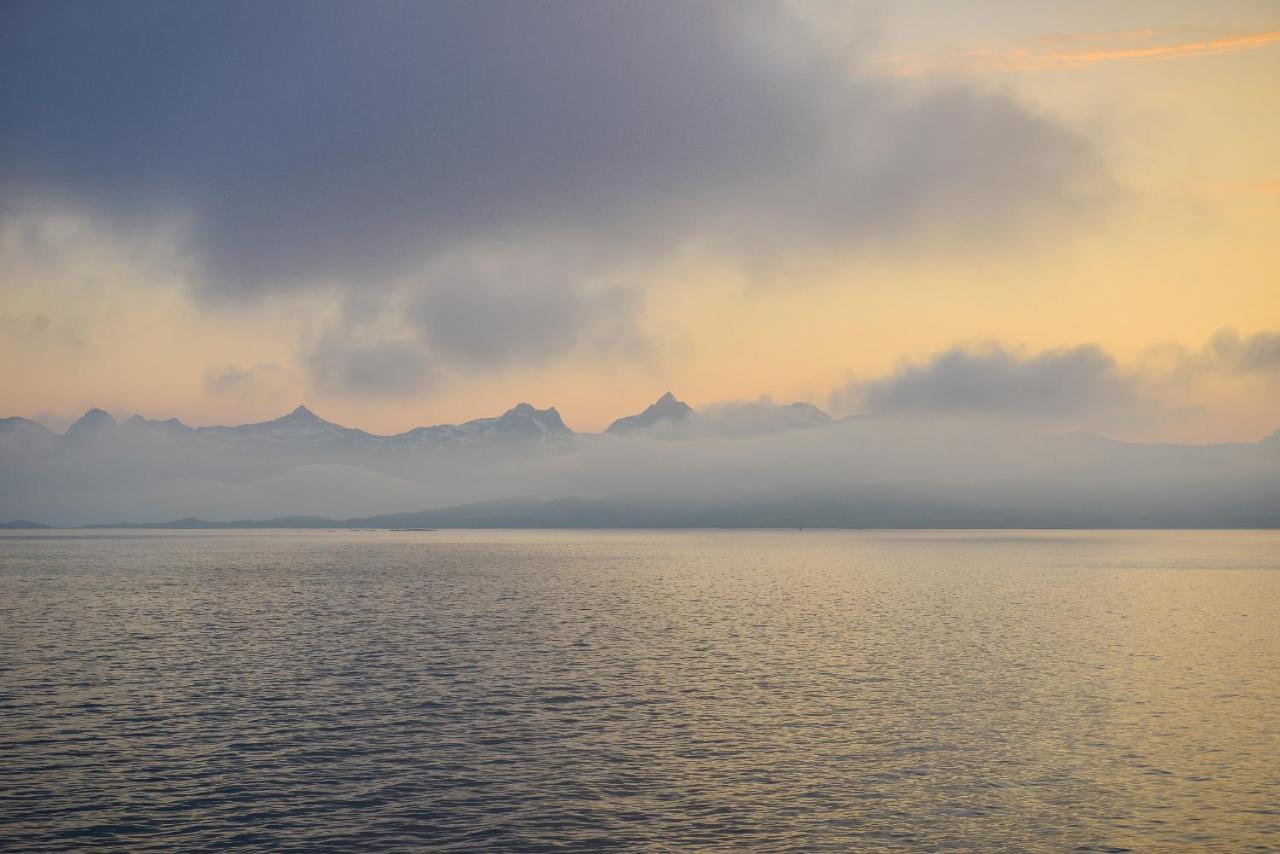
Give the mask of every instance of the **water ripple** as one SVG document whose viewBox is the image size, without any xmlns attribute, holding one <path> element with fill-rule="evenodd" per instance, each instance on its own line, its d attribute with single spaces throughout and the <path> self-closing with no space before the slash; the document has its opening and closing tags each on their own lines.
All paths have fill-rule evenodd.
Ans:
<svg viewBox="0 0 1280 854">
<path fill-rule="evenodd" d="M 226 847 L 397 850 L 723 849 L 790 850 L 1269 850 L 1280 839 L 1280 537 L 1273 533 L 895 534 L 810 532 L 238 532 L 0 537 L 0 845 L 29 850 L 105 847 L 141 851 Z"/>
</svg>

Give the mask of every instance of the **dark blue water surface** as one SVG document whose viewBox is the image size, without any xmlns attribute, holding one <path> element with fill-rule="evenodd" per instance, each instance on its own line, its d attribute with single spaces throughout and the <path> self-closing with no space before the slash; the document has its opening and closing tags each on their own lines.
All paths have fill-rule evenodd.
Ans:
<svg viewBox="0 0 1280 854">
<path fill-rule="evenodd" d="M 312 532 L 41 533 L 0 535 L 0 844 L 23 850 L 107 846 L 134 851 L 213 848 L 510 849 L 1012 850 L 1082 848 L 1261 850 L 1280 846 L 1280 534 L 1273 532 Z"/>
</svg>

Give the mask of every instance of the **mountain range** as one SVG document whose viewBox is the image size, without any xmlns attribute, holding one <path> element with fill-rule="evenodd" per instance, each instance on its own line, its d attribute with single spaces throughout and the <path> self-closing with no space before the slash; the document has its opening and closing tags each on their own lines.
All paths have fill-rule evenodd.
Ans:
<svg viewBox="0 0 1280 854">
<path fill-rule="evenodd" d="M 478 527 L 793 526 L 818 527 L 1058 527 L 1083 526 L 1266 527 L 1280 524 L 1280 431 L 1257 443 L 1190 445 L 1125 443 L 1086 433 L 1051 435 L 981 420 L 955 421 L 855 417 L 836 420 L 811 404 L 731 403 L 697 411 L 668 392 L 638 414 L 617 419 L 602 433 L 575 433 L 554 409 L 520 403 L 498 416 L 381 436 L 328 421 L 302 406 L 275 420 L 232 426 L 191 427 L 175 419 L 116 418 L 93 408 L 60 435 L 26 418 L 0 418 L 0 519 L 38 520 L 44 524 L 79 525 L 159 518 L 164 526 Z"/>
<path fill-rule="evenodd" d="M 92 408 L 60 435 L 29 419 L 16 417 L 0 418 L 0 437 L 51 444 L 99 441 L 111 436 L 142 437 L 159 440 L 295 450 L 355 446 L 404 449 L 449 448 L 530 441 L 560 449 L 580 435 L 567 427 L 555 407 L 539 409 L 523 401 L 499 416 L 475 419 L 464 423 L 418 427 L 395 435 L 378 435 L 325 420 L 303 405 L 274 420 L 233 426 L 190 427 L 175 418 L 155 421 L 135 414 L 121 423 L 102 409 Z M 703 415 L 668 392 L 641 413 L 617 419 L 604 433 L 614 435 L 695 436 L 700 434 L 750 436 L 822 425 L 833 421 L 824 411 L 803 402 L 784 406 L 760 402 L 725 405 Z"/>
<path fill-rule="evenodd" d="M 116 439 L 142 439 L 171 442 L 294 451 L 340 447 L 424 448 L 534 439 L 551 443 L 562 442 L 573 436 L 554 408 L 539 410 L 524 402 L 496 417 L 476 419 L 463 424 L 420 427 L 392 436 L 377 435 L 322 419 L 306 407 L 301 405 L 282 417 L 268 421 L 232 426 L 189 427 L 177 419 L 153 420 L 135 415 L 120 423 L 102 409 L 91 409 L 60 435 L 29 419 L 15 417 L 0 419 L 0 436 L 65 445 Z"/>
</svg>

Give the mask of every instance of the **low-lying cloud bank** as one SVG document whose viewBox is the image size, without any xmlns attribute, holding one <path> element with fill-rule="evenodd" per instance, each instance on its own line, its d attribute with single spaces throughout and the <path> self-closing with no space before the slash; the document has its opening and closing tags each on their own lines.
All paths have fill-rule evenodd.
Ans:
<svg viewBox="0 0 1280 854">
<path fill-rule="evenodd" d="M 877 414 L 976 414 L 1044 418 L 1052 418 L 1105 408 L 1131 405 L 1139 399 L 1130 379 L 1121 372 L 1114 359 L 1095 344 L 1025 355 L 994 344 L 970 349 L 956 348 L 934 355 L 923 363 L 907 364 L 889 376 L 850 384 L 832 395 L 841 410 L 850 409 Z"/>
<path fill-rule="evenodd" d="M 1264 330 L 1247 336 L 1226 328 L 1215 334 L 1199 349 L 1166 346 L 1153 348 L 1133 364 L 1125 365 L 1096 344 L 1029 352 L 998 343 L 953 347 L 919 361 L 904 363 L 888 375 L 851 381 L 833 392 L 830 399 L 832 411 L 845 414 L 938 418 L 978 418 L 993 421 L 1036 424 L 1061 429 L 1103 429 L 1152 424 L 1177 417 L 1182 398 L 1199 384 L 1225 380 L 1243 380 L 1280 394 L 1280 333 Z"/>
</svg>

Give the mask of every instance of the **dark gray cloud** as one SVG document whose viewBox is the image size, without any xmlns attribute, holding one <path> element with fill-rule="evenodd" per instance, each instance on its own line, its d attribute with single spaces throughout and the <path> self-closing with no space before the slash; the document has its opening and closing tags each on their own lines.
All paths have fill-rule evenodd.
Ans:
<svg viewBox="0 0 1280 854">
<path fill-rule="evenodd" d="M 248 367 L 232 364 L 216 364 L 208 366 L 203 374 L 202 385 L 206 392 L 217 395 L 231 395 L 246 399 L 271 398 L 277 397 L 290 380 L 289 371 L 274 363 L 260 363 Z"/>
<path fill-rule="evenodd" d="M 1226 376 L 1280 381 L 1280 332 L 1263 331 L 1243 336 L 1233 329 L 1220 329 L 1198 350 L 1169 345 L 1155 348 L 1133 365 L 1122 368 L 1110 354 L 1093 344 L 1028 354 L 996 343 L 978 347 L 954 347 L 919 362 L 905 364 L 886 376 L 851 381 L 831 394 L 831 407 L 837 412 L 879 415 L 972 416 L 1027 419 L 1075 425 L 1154 423 L 1162 418 L 1185 416 L 1196 410 L 1175 402 L 1203 379 Z"/>
<path fill-rule="evenodd" d="M 306 355 L 305 361 L 318 388 L 324 392 L 370 397 L 391 396 L 419 393 L 428 390 L 436 379 L 429 358 L 419 344 L 411 340 L 369 339 L 334 331 L 317 341 Z"/>
<path fill-rule="evenodd" d="M 252 375 L 251 370 L 232 365 L 209 366 L 205 373 L 203 383 L 205 390 L 216 394 L 238 391 L 243 388 L 250 382 Z"/>
<path fill-rule="evenodd" d="M 956 86 L 923 90 L 856 71 L 856 51 L 834 55 L 791 28 L 785 5 L 738 0 L 656 3 L 597 0 L 317 3 L 287 0 L 198 4 L 139 0 L 46 3 L 15 0 L 0 8 L 0 218 L 36 204 L 77 206 L 113 227 L 180 222 L 200 294 L 233 302 L 270 289 L 336 286 L 363 293 L 395 291 L 415 308 L 416 341 L 402 347 L 414 376 L 422 350 L 478 368 L 570 352 L 569 338 L 637 337 L 619 297 L 603 298 L 588 279 L 633 271 L 690 242 L 750 258 L 811 246 L 839 249 L 914 239 L 924 233 L 990 240 L 1047 211 L 1068 212 L 1105 194 L 1107 181 L 1088 140 L 1005 97 Z M 423 274 L 450 257 L 515 247 L 575 260 L 557 273 L 474 287 L 463 277 Z M 349 373 L 320 358 L 328 383 Z"/>
<path fill-rule="evenodd" d="M 78 323 L 65 317 L 56 320 L 43 310 L 12 315 L 0 314 L 0 336 L 8 337 L 28 350 L 37 351 L 43 348 L 54 348 L 64 350 L 81 350 L 90 342 L 88 336 Z"/>
<path fill-rule="evenodd" d="M 934 213 L 958 213 L 968 223 L 1005 218 L 1026 205 L 1073 198 L 1096 166 L 1083 140 L 1006 99 L 953 88 L 910 99 L 883 80 L 859 76 L 815 47 L 805 62 L 773 56 L 742 30 L 766 25 L 782 8 L 742 2 L 663 3 L 479 0 L 463 3 L 232 3 L 217 4 L 12 2 L 0 9 L 1 189 L 12 205 L 26 193 L 64 194 L 123 217 L 171 212 L 189 216 L 195 248 L 214 287 L 241 291 L 312 282 L 363 282 L 402 271 L 443 247 L 508 237 L 665 243 L 702 230 L 753 240 L 774 232 L 852 237 Z"/>
<path fill-rule="evenodd" d="M 1265 331 L 1242 337 L 1236 330 L 1224 329 L 1216 333 L 1209 341 L 1199 358 L 1214 367 L 1236 372 L 1280 374 L 1280 333 Z"/>
<path fill-rule="evenodd" d="M 415 287 L 408 317 L 439 358 L 469 368 L 486 368 L 515 363 L 542 363 L 576 350 L 586 350 L 597 355 L 624 353 L 643 357 L 647 347 L 637 332 L 640 296 L 635 286 L 593 282 L 591 271 L 574 262 L 558 259 L 553 261 L 522 255 L 498 259 L 488 258 L 483 263 L 451 264 L 435 271 Z"/>
<path fill-rule="evenodd" d="M 397 272 L 434 248 L 531 229 L 600 229 L 608 219 L 643 226 L 632 214 L 668 199 L 676 188 L 762 169 L 813 131 L 812 118 L 734 47 L 718 4 L 550 3 L 258 3 L 234 2 L 207 6 L 158 2 L 5 4 L 0 25 L 0 104 L 5 115 L 3 187 L 9 199 L 23 191 L 69 193 L 118 215 L 144 216 L 172 209 L 191 217 L 197 249 L 216 288 L 243 290 L 332 279 L 356 280 Z"/>
<path fill-rule="evenodd" d="M 855 381 L 833 394 L 833 408 L 877 414 L 972 415 L 1044 419 L 1088 415 L 1129 406 L 1141 399 L 1133 378 L 1119 369 L 1113 358 L 1094 344 L 1027 355 L 996 345 L 976 349 L 956 348 L 936 354 L 925 362 L 905 365 L 889 375 L 871 381 Z"/>
<path fill-rule="evenodd" d="M 1215 332 L 1199 349 L 1172 344 L 1157 345 L 1145 354 L 1140 370 L 1160 382 L 1171 385 L 1188 385 L 1204 379 L 1229 376 L 1241 379 L 1280 381 L 1280 332 L 1264 330 L 1246 336 L 1229 327 Z"/>
</svg>

